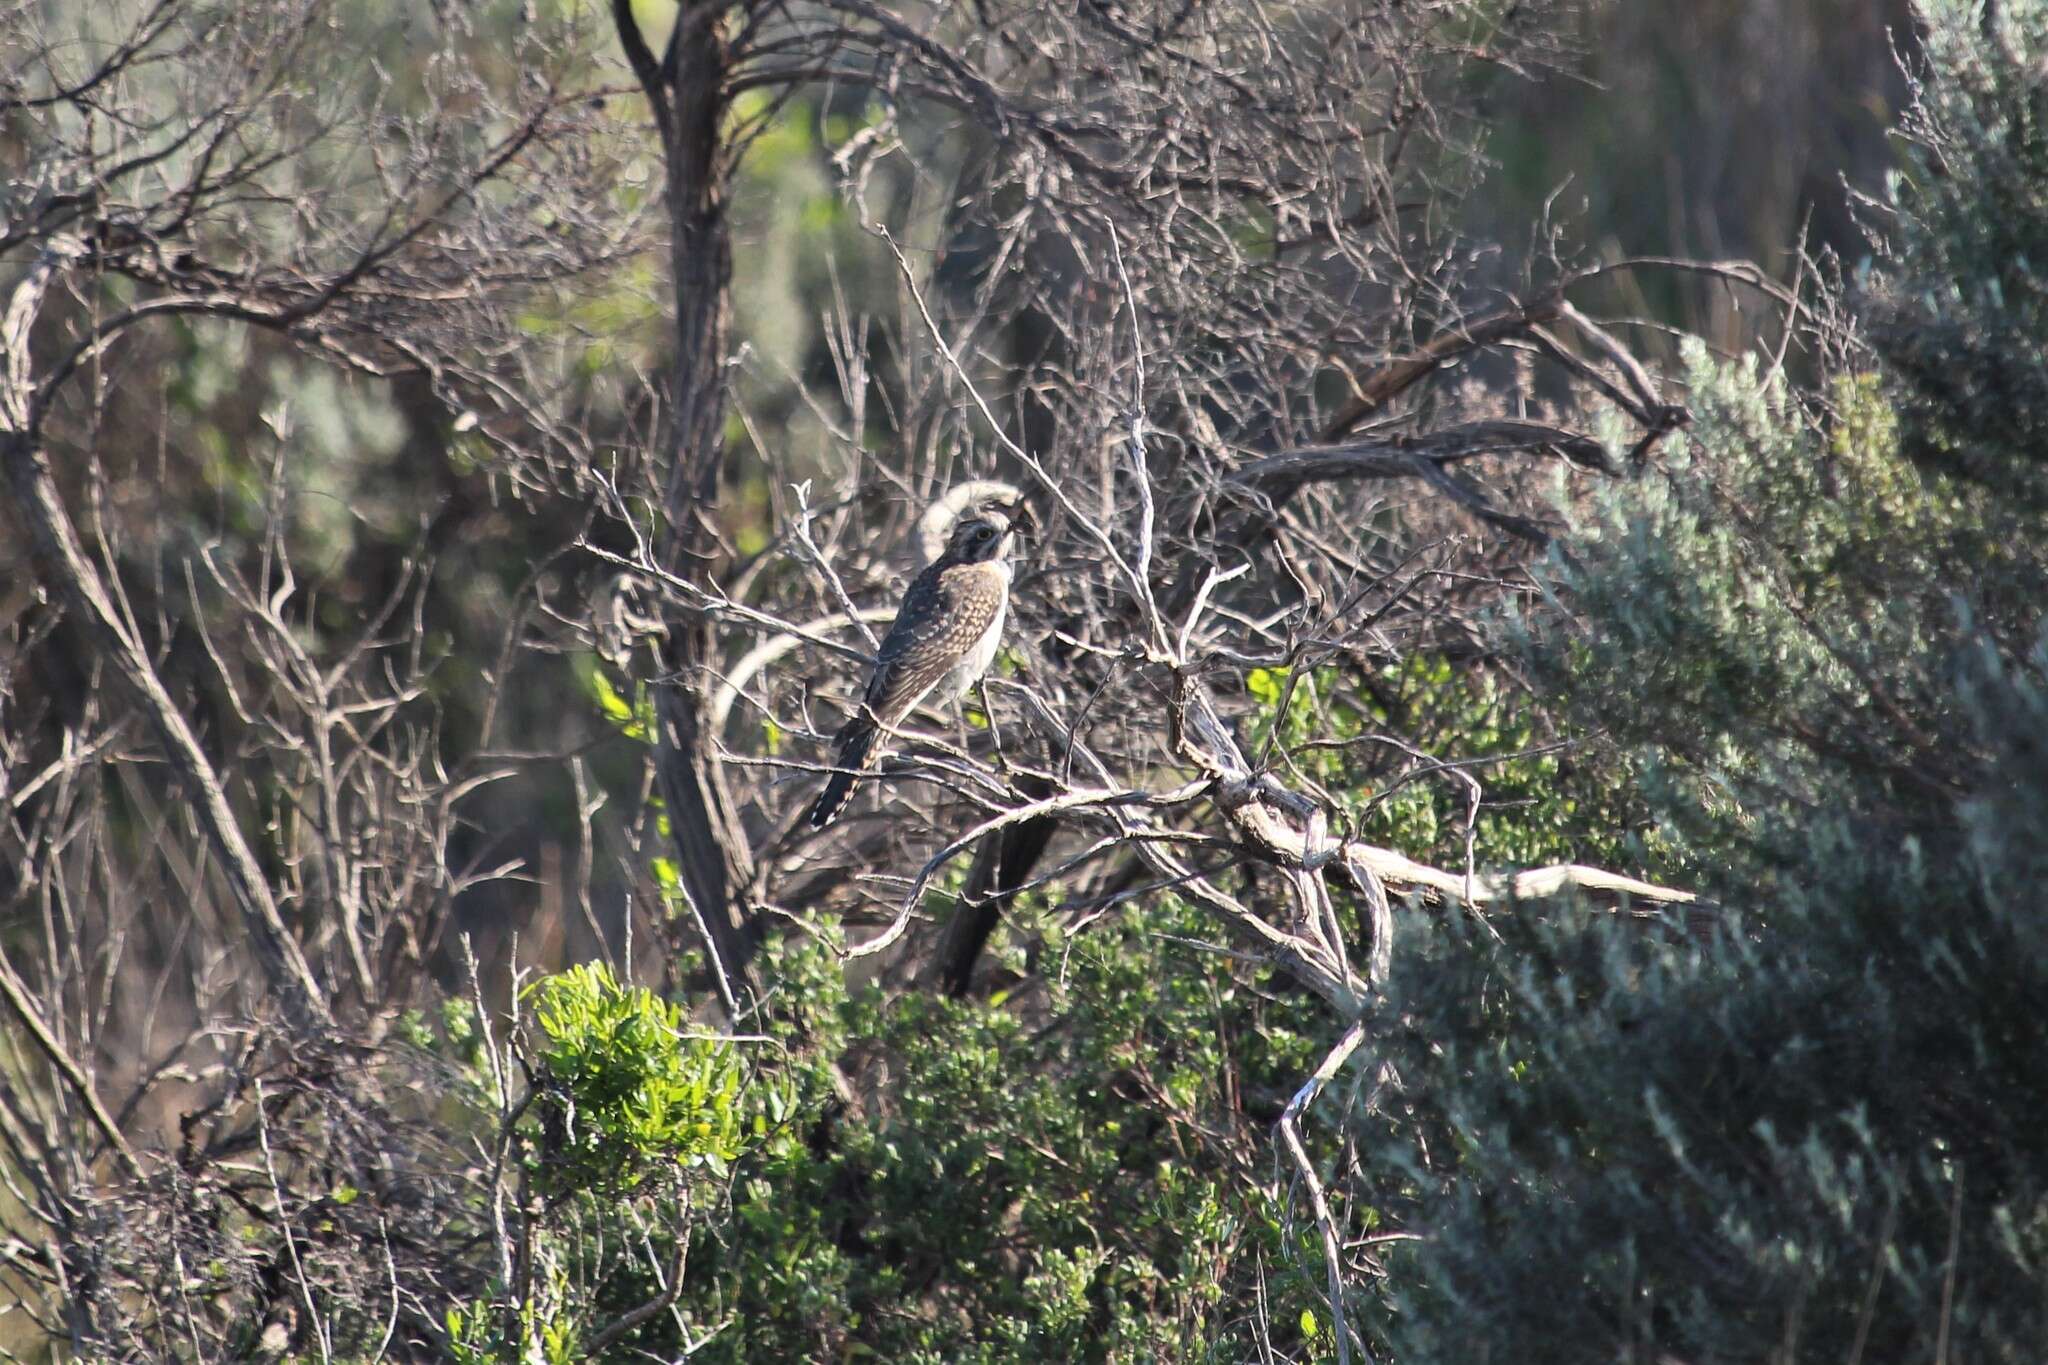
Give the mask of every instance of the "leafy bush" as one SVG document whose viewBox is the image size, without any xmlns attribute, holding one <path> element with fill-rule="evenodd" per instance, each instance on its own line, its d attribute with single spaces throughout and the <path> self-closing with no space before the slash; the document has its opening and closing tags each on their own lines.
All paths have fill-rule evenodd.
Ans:
<svg viewBox="0 0 2048 1365">
<path fill-rule="evenodd" d="M 539 1055 L 538 1102 L 546 1131 L 538 1171 L 551 1189 L 610 1191 L 635 1188 L 646 1178 L 652 1163 L 671 1163 L 722 1178 L 743 1149 L 741 1089 L 743 1069 L 733 1043 L 692 1036 L 681 1008 L 642 989 L 620 987 L 605 964 L 592 962 L 543 979 L 529 991 L 538 1025 L 548 1044 Z"/>
<path fill-rule="evenodd" d="M 617 981 L 608 967 L 594 962 L 542 978 L 524 992 L 530 1013 L 501 1057 L 493 1057 L 467 1009 L 449 1008 L 434 1048 L 450 1055 L 468 1081 L 462 1089 L 482 1112 L 464 1117 L 495 1139 L 506 1174 L 479 1194 L 490 1206 L 475 1211 L 497 1253 L 499 1271 L 481 1294 L 447 1306 L 444 1346 L 453 1359 L 469 1363 L 634 1358 L 641 1349 L 688 1349 L 701 1331 L 682 1310 L 666 1311 L 680 1295 L 681 1258 L 703 1213 L 719 1205 L 737 1162 L 763 1146 L 785 1141 L 786 1091 L 773 1076 L 748 1065 L 737 1042 L 699 1035 L 679 1006 Z M 522 1057 L 530 1080 L 523 1091 L 500 1088 Z"/>
<path fill-rule="evenodd" d="M 1926 41 L 1931 71 L 1920 83 L 1904 131 L 1915 149 L 1879 212 L 1885 259 L 1867 282 L 1871 343 L 1898 381 L 1892 391 L 1904 417 L 1908 451 L 1917 462 L 1980 484 L 2037 515 L 2048 506 L 2048 360 L 2040 345 L 2048 324 L 2048 123 L 2041 105 L 2040 54 L 2048 48 L 2048 12 L 2035 3 L 1980 7 L 1957 0 L 1935 0 Z"/>
<path fill-rule="evenodd" d="M 1912 177 L 1899 195 L 1895 242 L 1865 280 L 1878 309 L 1876 368 L 1843 373 L 1814 417 L 1756 366 L 1689 357 L 1697 444 L 1663 473 L 1618 489 L 1551 569 L 1550 590 L 1572 624 L 1532 623 L 1523 642 L 1543 687 L 1631 747 L 1660 827 L 1720 907 L 1661 919 L 1508 916 L 1498 944 L 1456 919 L 1412 924 L 1380 1026 L 1405 1084 L 1403 1107 L 1368 1125 L 1376 1165 L 1408 1177 L 1396 1211 L 1425 1236 L 1397 1266 L 1392 1335 L 1403 1360 L 2037 1359 L 2048 1323 L 2048 1135 L 2032 1099 L 2048 1087 L 2048 1047 L 2037 1025 L 2048 969 L 2039 889 L 2048 870 L 2048 536 L 2032 499 L 2040 454 L 2027 397 L 2048 332 L 2036 291 L 2021 303 L 2012 251 L 2047 224 L 2035 171 L 2038 16 L 1989 37 L 1951 12 L 1937 28 Z"/>
<path fill-rule="evenodd" d="M 1043 997 L 977 1002 L 847 988 L 829 946 L 801 939 L 770 944 L 771 966 L 787 991 L 775 1025 L 794 1063 L 795 1112 L 831 1116 L 796 1140 L 770 1144 L 737 1165 L 730 1231 L 703 1230 L 691 1251 L 693 1320 L 729 1324 L 696 1358 L 718 1361 L 857 1357 L 909 1362 L 1238 1359 L 1253 1349 L 1252 1301 L 1262 1274 L 1277 1340 L 1304 1344 L 1302 1321 L 1314 1322 L 1320 1255 L 1288 1225 L 1271 1185 L 1270 1127 L 1287 1092 L 1326 1044 L 1316 1008 L 1275 994 L 1270 972 L 1241 976 L 1240 965 L 1195 946 L 1209 930 L 1202 915 L 1169 900 L 1069 941 L 1052 931 L 1042 945 Z M 831 1071 L 840 1058 L 868 1100 L 860 1116 L 837 1111 Z M 1042 902 L 1017 913 L 1035 929 Z"/>
</svg>

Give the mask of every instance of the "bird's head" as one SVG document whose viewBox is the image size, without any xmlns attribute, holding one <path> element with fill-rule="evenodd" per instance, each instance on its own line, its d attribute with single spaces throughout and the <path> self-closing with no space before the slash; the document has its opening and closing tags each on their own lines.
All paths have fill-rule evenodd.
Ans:
<svg viewBox="0 0 2048 1365">
<path fill-rule="evenodd" d="M 949 540 L 947 556 L 957 562 L 974 563 L 1000 560 L 1008 553 L 1013 539 L 1013 525 L 1010 517 L 1001 510 L 989 508 L 961 518 L 954 527 Z"/>
</svg>

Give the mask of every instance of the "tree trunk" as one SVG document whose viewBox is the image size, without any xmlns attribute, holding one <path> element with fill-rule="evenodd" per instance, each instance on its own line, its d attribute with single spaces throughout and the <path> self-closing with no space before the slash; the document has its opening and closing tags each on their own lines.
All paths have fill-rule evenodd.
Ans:
<svg viewBox="0 0 2048 1365">
<path fill-rule="evenodd" d="M 732 258 L 726 195 L 732 156 L 724 140 L 727 42 L 716 16 L 684 6 L 668 53 L 657 63 L 630 17 L 630 0 L 615 0 L 614 15 L 626 53 L 653 107 L 665 155 L 676 329 L 669 474 L 664 493 L 665 522 L 655 549 L 662 569 L 680 578 L 708 586 L 719 562 L 718 482 L 723 460 Z M 743 1009 L 757 997 L 747 965 L 758 935 L 738 897 L 753 880 L 753 860 L 724 780 L 707 711 L 716 656 L 713 629 L 701 619 L 671 630 L 653 691 L 657 720 L 657 771 L 682 887 L 712 960 L 712 974 L 729 1011 Z"/>
</svg>

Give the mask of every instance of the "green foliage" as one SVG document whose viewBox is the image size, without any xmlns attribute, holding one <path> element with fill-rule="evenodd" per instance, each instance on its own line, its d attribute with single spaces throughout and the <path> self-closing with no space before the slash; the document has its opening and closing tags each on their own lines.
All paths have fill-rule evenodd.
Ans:
<svg viewBox="0 0 2048 1365">
<path fill-rule="evenodd" d="M 1258 668 L 1247 674 L 1247 689 L 1262 707 L 1249 729 L 1251 751 L 1320 787 L 1363 837 L 1427 862 L 1462 865 L 1472 790 L 1460 773 L 1479 788 L 1473 851 L 1482 867 L 1519 867 L 1570 861 L 1651 865 L 1664 850 L 1651 832 L 1647 845 L 1630 842 L 1644 818 L 1630 799 L 1624 757 L 1600 740 L 1591 725 L 1559 729 L 1555 714 L 1497 672 L 1482 666 L 1457 666 L 1442 656 L 1419 655 L 1357 674 L 1328 665 L 1310 671 Z M 1401 735 L 1401 746 L 1377 737 Z"/>
<path fill-rule="evenodd" d="M 2041 180 L 2031 158 L 2037 6 L 1993 43 L 1952 16 L 1938 29 L 1919 156 L 1943 175 L 1903 197 L 1897 245 L 1876 267 L 1879 369 L 1837 378 L 1820 419 L 1755 367 L 1688 355 L 1695 445 L 1578 515 L 1586 530 L 1548 570 L 1554 615 L 1525 625 L 1523 643 L 1541 689 L 1627 746 L 1659 830 L 1721 906 L 1649 922 L 1588 912 L 1502 917 L 1498 944 L 1459 917 L 1409 918 L 1377 1035 L 1406 1082 L 1401 1107 L 1374 1124 L 1367 1166 L 1406 1175 L 1393 1212 L 1429 1233 L 1397 1274 L 1393 1343 L 1403 1361 L 1919 1359 L 2034 1360 L 2048 1329 L 2048 1134 L 2029 1100 L 2048 1084 L 2038 1002 L 2048 998 L 2048 935 L 2038 905 L 2048 861 L 2048 530 L 2032 506 L 2041 448 L 2026 386 L 2048 340 L 2048 316 L 2009 285 Z M 1937 260 L 1951 273 L 1928 312 L 1900 310 L 1902 280 L 1930 281 Z M 1940 339 L 1943 374 L 1919 363 Z"/>
<path fill-rule="evenodd" d="M 784 939 L 766 950 L 785 1005 L 769 1028 L 787 1044 L 796 1092 L 791 1108 L 816 1126 L 769 1143 L 736 1168 L 729 1232 L 705 1232 L 691 1248 L 690 1320 L 729 1323 L 695 1358 L 716 1361 L 847 1358 L 916 1362 L 1236 1360 L 1256 1349 L 1242 1309 L 1263 1271 L 1276 1344 L 1304 1347 L 1292 1326 L 1318 1304 L 1319 1258 L 1270 1197 L 1268 1131 L 1285 1094 L 1325 1046 L 1327 1025 L 1312 1005 L 1273 998 L 1269 974 L 1241 981 L 1232 962 L 1187 945 L 1210 931 L 1199 912 L 1173 903 L 1140 910 L 1071 942 L 1049 941 L 1044 983 L 1005 1007 L 846 987 L 829 943 Z M 859 1117 L 839 1111 L 830 1070 L 838 1058 L 886 1062 L 887 1090 Z"/>
<path fill-rule="evenodd" d="M 1524 635 L 1538 679 L 1633 749 L 1666 839 L 1689 856 L 1694 874 L 1750 888 L 1758 869 L 1725 856 L 1732 844 L 1780 845 L 1784 858 L 1803 858 L 1806 833 L 1818 817 L 1851 817 L 1894 822 L 1902 833 L 1938 834 L 1953 822 L 1949 797 L 1969 781 L 1970 757 L 1929 740 L 1959 723 L 1950 658 L 1987 628 L 2009 653 L 2025 638 L 2048 588 L 2040 531 L 1990 492 L 1914 466 L 1897 443 L 1898 425 L 1873 376 L 1850 376 L 1833 385 L 1828 429 L 1806 420 L 1780 382 L 1763 383 L 1753 360 L 1722 368 L 1691 347 L 1687 377 L 1697 422 L 1691 452 L 1675 452 L 1664 475 L 1618 489 L 1594 506 L 1579 542 L 1551 579 L 1552 592 L 1587 624 L 1583 630 Z M 1955 592 L 1967 585 L 1977 608 L 1959 612 Z M 1758 812 L 1773 807 L 1783 818 L 1759 824 Z M 1629 706 L 1596 705 L 1623 696 Z"/>
<path fill-rule="evenodd" d="M 599 713 L 624 737 L 648 744 L 652 743 L 654 718 L 652 698 L 644 681 L 635 681 L 633 695 L 629 698 L 618 691 L 603 667 L 593 658 L 586 656 L 580 660 L 578 671 L 585 688 Z"/>
<path fill-rule="evenodd" d="M 576 1318 L 561 1311 L 567 1288 L 561 1276 L 554 1276 L 541 1294 L 521 1305 L 516 1313 L 517 1346 L 507 1344 L 500 1313 L 487 1303 L 452 1306 L 443 1318 L 448 1356 L 457 1365 L 506 1365 L 514 1360 L 520 1365 L 570 1365 L 588 1358 L 579 1350 Z"/>
<path fill-rule="evenodd" d="M 1789 1341 L 1797 1358 L 1843 1355 L 1864 1330 L 1886 1360 L 1927 1357 L 1944 1327 L 1965 1358 L 2027 1360 L 2043 1334 L 2041 1265 L 2048 1254 L 2048 1136 L 2021 1097 L 2048 1085 L 2048 1052 L 2030 1022 L 2048 981 L 2037 894 L 2048 837 L 2048 777 L 2036 747 L 2048 728 L 2047 649 L 2017 671 L 1982 670 L 1962 684 L 1969 741 L 2007 754 L 1939 850 L 1833 817 L 1808 829 L 1799 880 L 1766 899 L 1752 893 L 1706 924 L 1643 927 L 1603 915 L 1504 919 L 1500 947 L 1452 919 L 1405 937 L 1385 1026 L 1412 1085 L 1380 1158 L 1409 1171 L 1417 1193 L 1399 1212 L 1434 1232 L 1401 1285 L 1404 1359 L 1539 1360 L 1615 1356 L 1759 1360 Z M 1775 838 L 1725 844 L 1725 856 L 1781 865 Z M 1966 1274 L 1949 1274 L 1952 1227 Z"/>
<path fill-rule="evenodd" d="M 548 1044 L 540 1053 L 538 1085 L 547 1131 L 535 1168 L 547 1187 L 565 1190 L 621 1190 L 639 1186 L 653 1163 L 672 1163 L 722 1178 L 743 1148 L 741 1091 L 744 1071 L 734 1044 L 689 1035 L 682 1010 L 643 989 L 619 986 L 605 965 L 594 962 L 545 978 L 529 991 L 537 1023 Z"/>
<path fill-rule="evenodd" d="M 1948 1327 L 1973 1359 L 2022 1359 L 2041 1338 L 2039 1263 L 2048 1246 L 2043 1200 L 2048 1148 L 2035 1117 L 2011 1101 L 2048 1081 L 2040 1044 L 2013 1026 L 2047 985 L 2036 936 L 2007 902 L 1994 913 L 1943 883 L 1949 869 L 1932 867 L 1911 884 L 1869 872 L 1770 907 L 1768 933 L 1734 912 L 1703 935 L 1655 934 L 1606 916 L 1511 920 L 1502 949 L 1449 922 L 1397 967 L 1394 1053 L 1411 1067 L 1410 1102 L 1378 1156 L 1409 1172 L 1417 1193 L 1398 1212 L 1433 1231 L 1400 1281 L 1402 1359 L 1484 1361 L 1619 1358 L 1764 1359 L 1789 1340 L 1794 1358 L 1847 1356 L 1874 1283 L 1873 1335 L 1889 1360 L 1928 1357 L 1940 1322 L 1951 1215 L 1959 1215 L 1963 1266 Z"/>
<path fill-rule="evenodd" d="M 1067 940 L 1041 903 L 1019 908 L 1046 955 L 1042 979 L 1002 1006 L 847 987 L 835 931 L 768 942 L 763 965 L 780 987 L 754 1070 L 742 1073 L 727 1046 L 686 1039 L 677 1007 L 618 984 L 599 966 L 548 977 L 531 990 L 536 1100 L 519 1122 L 540 1217 L 532 1244 L 535 1273 L 523 1299 L 501 1285 L 444 1313 L 449 1355 L 466 1363 L 582 1359 L 604 1327 L 661 1292 L 653 1266 L 670 1264 L 687 1237 L 684 1288 L 674 1307 L 621 1334 L 603 1358 L 724 1361 L 854 1359 L 923 1362 L 1238 1360 L 1254 1354 L 1261 1334 L 1299 1360 L 1327 1358 L 1332 1344 L 1320 1314 L 1321 1252 L 1272 1180 L 1269 1130 L 1286 1096 L 1329 1044 L 1329 1023 L 1313 1003 L 1290 999 L 1275 977 L 1194 945 L 1210 928 L 1200 911 L 1169 901 Z M 838 1098 L 849 1082 L 865 1097 L 857 1114 Z M 1262 1291 L 1269 1322 L 1245 1312 Z"/>
<path fill-rule="evenodd" d="M 2048 111 L 2041 103 L 2039 60 L 2048 47 L 2048 10 L 2037 3 L 2002 5 L 1980 21 L 1977 4 L 1936 0 L 1925 40 L 1932 75 L 1919 86 L 1917 103 L 1906 123 L 1907 166 L 1892 182 L 1888 211 L 1877 224 L 1889 247 L 1869 280 L 1872 344 L 1887 363 L 1913 459 L 1979 483 L 2039 513 L 2048 501 L 2048 361 L 2037 341 L 2048 333 L 2048 134 Z"/>
<path fill-rule="evenodd" d="M 449 1356 L 472 1365 L 586 1360 L 594 1337 L 663 1293 L 662 1267 L 672 1266 L 677 1237 L 690 1237 L 698 1210 L 716 1203 L 741 1160 L 788 1145 L 789 1089 L 776 1074 L 747 1066 L 736 1043 L 694 1035 L 683 1009 L 643 989 L 623 985 L 600 963 L 542 978 L 524 993 L 529 1013 L 518 1034 L 533 1089 L 511 1114 L 508 1145 L 529 1196 L 488 1214 L 491 1227 L 509 1226 L 517 1286 L 494 1274 L 483 1293 L 446 1306 L 441 1317 Z M 488 1128 L 495 1105 L 495 1069 L 478 1045 L 481 1033 L 467 1009 L 449 1008 L 437 1034 L 416 1017 L 401 1026 L 429 1037 L 432 1050 L 458 1062 L 474 1112 L 450 1118 Z M 681 1345 L 665 1315 L 639 1329 L 620 1331 L 605 1358 L 631 1358 L 650 1341 Z"/>
</svg>

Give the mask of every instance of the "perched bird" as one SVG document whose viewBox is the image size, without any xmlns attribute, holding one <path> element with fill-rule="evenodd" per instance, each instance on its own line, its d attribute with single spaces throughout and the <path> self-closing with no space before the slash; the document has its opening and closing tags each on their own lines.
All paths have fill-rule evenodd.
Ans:
<svg viewBox="0 0 2048 1365">
<path fill-rule="evenodd" d="M 1014 531 L 1008 514 L 987 508 L 957 521 L 944 552 L 914 579 L 882 644 L 858 708 L 838 734 L 834 772 L 809 814 L 809 825 L 822 829 L 838 816 L 854 791 L 856 771 L 866 766 L 880 734 L 894 730 L 943 681 L 948 698 L 962 695 L 980 679 L 995 658 L 1005 619 L 1012 570 L 1006 559 Z"/>
</svg>

